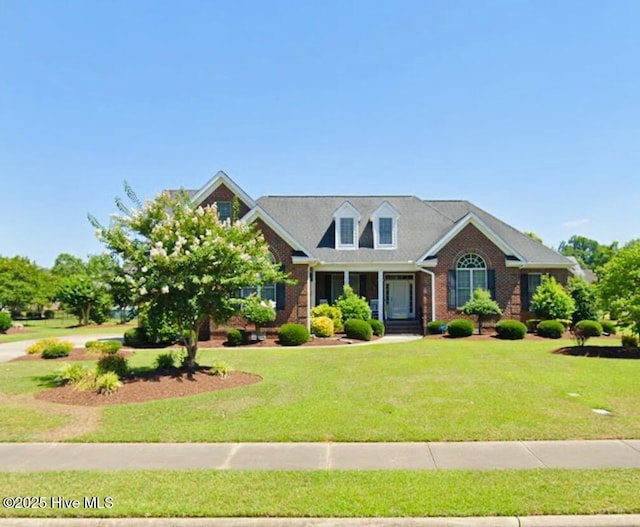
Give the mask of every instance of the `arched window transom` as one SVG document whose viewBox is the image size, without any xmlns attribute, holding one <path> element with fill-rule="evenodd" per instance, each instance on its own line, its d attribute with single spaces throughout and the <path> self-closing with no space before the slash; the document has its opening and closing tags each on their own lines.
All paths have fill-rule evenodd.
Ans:
<svg viewBox="0 0 640 527">
<path fill-rule="evenodd" d="M 470 253 L 462 256 L 458 261 L 456 272 L 456 289 L 457 307 L 461 307 L 473 296 L 473 292 L 479 288 L 487 290 L 487 268 L 485 260 L 480 256 L 474 253 Z"/>
</svg>

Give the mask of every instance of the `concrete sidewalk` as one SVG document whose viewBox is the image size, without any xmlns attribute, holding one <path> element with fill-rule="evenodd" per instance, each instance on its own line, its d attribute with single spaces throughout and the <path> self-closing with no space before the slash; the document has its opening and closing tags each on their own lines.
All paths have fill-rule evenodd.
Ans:
<svg viewBox="0 0 640 527">
<path fill-rule="evenodd" d="M 476 470 L 491 469 L 598 468 L 640 468 L 640 440 L 599 440 L 595 441 L 546 441 L 431 443 L 0 443 L 0 472 L 23 472 L 65 470 L 324 470 L 437 470 L 461 469 Z"/>
</svg>

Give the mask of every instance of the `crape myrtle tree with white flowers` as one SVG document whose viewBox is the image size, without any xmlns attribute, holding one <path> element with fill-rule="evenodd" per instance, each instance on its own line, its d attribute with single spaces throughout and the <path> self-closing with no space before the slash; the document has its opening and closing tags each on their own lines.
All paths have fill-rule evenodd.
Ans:
<svg viewBox="0 0 640 527">
<path fill-rule="evenodd" d="M 271 258 L 262 234 L 251 225 L 236 219 L 220 221 L 215 206 L 195 206 L 185 192 L 160 194 L 152 201 L 141 203 L 126 182 L 125 190 L 132 204 L 130 209 L 120 198 L 115 199 L 121 214 L 113 214 L 108 228 L 102 226 L 92 215 L 88 217 L 97 230 L 97 236 L 111 252 L 121 258 L 125 272 L 125 278 L 135 292 L 139 303 L 157 306 L 174 321 L 182 337 L 187 354 L 184 365 L 191 369 L 197 368 L 198 333 L 201 327 L 210 317 L 215 324 L 223 324 L 237 312 L 242 301 L 239 297 L 241 288 L 248 287 L 256 288 L 268 283 L 292 282 Z"/>
</svg>

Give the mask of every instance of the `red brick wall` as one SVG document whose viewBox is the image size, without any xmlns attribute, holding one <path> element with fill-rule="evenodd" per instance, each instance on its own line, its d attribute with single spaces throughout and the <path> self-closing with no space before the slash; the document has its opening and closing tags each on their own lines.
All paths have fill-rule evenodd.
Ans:
<svg viewBox="0 0 640 527">
<path fill-rule="evenodd" d="M 473 225 L 468 225 L 450 242 L 438 254 L 438 265 L 434 270 L 436 274 L 436 318 L 447 321 L 457 318 L 474 318 L 464 316 L 457 310 L 449 310 L 448 305 L 448 291 L 447 287 L 448 271 L 456 268 L 457 263 L 461 256 L 468 253 L 476 253 L 485 260 L 488 269 L 495 269 L 496 285 L 496 300 L 503 312 L 503 318 L 514 319 L 530 318 L 531 314 L 521 313 L 520 284 L 520 275 L 524 272 L 533 272 L 552 275 L 561 283 L 566 284 L 568 279 L 568 269 L 541 269 L 522 271 L 517 268 L 506 267 L 504 253 Z"/>
<path fill-rule="evenodd" d="M 285 285 L 285 309 L 278 312 L 275 324 L 279 326 L 285 323 L 299 323 L 305 325 L 307 324 L 308 287 L 308 266 L 299 264 L 294 265 L 292 261 L 293 253 L 293 249 L 269 227 L 260 219 L 256 223 L 257 228 L 261 231 L 265 239 L 276 262 L 284 264 L 285 268 L 285 272 L 289 273 L 291 278 L 297 281 L 295 285 Z"/>
<path fill-rule="evenodd" d="M 228 187 L 223 184 L 221 184 L 218 188 L 207 197 L 202 203 L 203 206 L 212 205 L 216 202 L 233 202 L 235 195 Z M 250 210 L 247 204 L 240 200 L 240 217 L 244 216 Z"/>
</svg>

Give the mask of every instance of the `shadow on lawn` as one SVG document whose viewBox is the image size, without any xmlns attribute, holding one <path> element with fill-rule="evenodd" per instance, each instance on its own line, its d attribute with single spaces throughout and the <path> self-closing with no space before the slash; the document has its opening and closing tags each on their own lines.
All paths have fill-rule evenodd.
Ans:
<svg viewBox="0 0 640 527">
<path fill-rule="evenodd" d="M 640 359 L 640 348 L 636 347 L 634 348 L 618 346 L 572 346 L 570 347 L 564 347 L 554 351 L 553 353 L 574 356 L 579 356 L 603 358 L 622 359 Z"/>
</svg>

